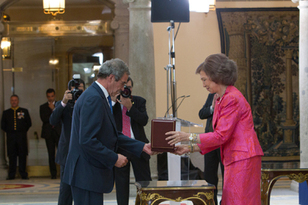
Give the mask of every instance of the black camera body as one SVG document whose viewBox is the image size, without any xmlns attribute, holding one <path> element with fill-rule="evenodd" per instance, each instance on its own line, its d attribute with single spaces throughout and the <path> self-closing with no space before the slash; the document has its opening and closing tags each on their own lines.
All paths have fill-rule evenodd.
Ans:
<svg viewBox="0 0 308 205">
<path fill-rule="evenodd" d="M 79 97 L 82 93 L 83 91 L 79 89 L 74 88 L 71 92 L 72 96 L 72 101 L 75 102 Z"/>
<path fill-rule="evenodd" d="M 125 98 L 130 98 L 131 96 L 131 91 L 125 84 L 124 86 L 124 90 L 119 93 L 121 94 L 117 96 L 118 100 L 120 100 L 120 95 Z"/>
<path fill-rule="evenodd" d="M 83 90 L 79 89 L 78 89 L 81 83 L 83 83 L 84 85 L 84 83 L 80 78 L 80 74 L 74 74 L 73 77 L 73 79 L 69 81 L 68 85 L 68 89 L 71 90 L 70 94 L 71 92 L 72 96 L 72 100 L 69 100 L 68 103 L 73 104 L 73 105 L 83 92 Z M 72 88 L 73 87 L 75 88 L 72 90 L 71 91 Z"/>
</svg>

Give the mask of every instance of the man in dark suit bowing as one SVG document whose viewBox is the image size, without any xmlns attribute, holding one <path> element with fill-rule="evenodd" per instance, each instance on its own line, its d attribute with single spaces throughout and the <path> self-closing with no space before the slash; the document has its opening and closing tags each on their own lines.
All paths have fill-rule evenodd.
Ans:
<svg viewBox="0 0 308 205">
<path fill-rule="evenodd" d="M 146 101 L 143 97 L 128 95 L 119 95 L 120 101 L 113 97 L 113 101 L 116 102 L 113 107 L 113 112 L 117 128 L 121 132 L 125 135 L 131 138 L 147 143 L 149 142 L 145 134 L 144 127 L 148 121 L 148 117 L 146 109 Z M 149 162 L 150 156 L 143 152 L 140 158 L 133 155 L 129 152 L 123 149 L 119 148 L 117 153 L 119 153 L 127 157 L 128 161 L 127 165 L 121 168 L 115 168 L 115 177 L 116 187 L 117 205 L 129 205 L 129 193 L 130 171 L 130 161 L 132 164 L 134 173 L 136 181 L 151 181 L 151 176 Z M 126 85 L 126 89 L 129 89 L 131 94 L 133 87 L 133 80 L 129 77 Z"/>
<path fill-rule="evenodd" d="M 115 96 L 122 90 L 127 82 L 129 70 L 123 61 L 119 59 L 113 59 L 105 62 L 100 68 L 97 75 L 97 79 L 78 99 L 75 104 L 73 114 L 70 144 L 63 179 L 65 183 L 71 185 L 74 203 L 76 205 L 103 205 L 103 193 L 108 193 L 112 191 L 114 183 L 114 167 L 122 167 L 126 165 L 128 161 L 126 157 L 121 154 L 116 153 L 118 146 L 140 157 L 142 150 L 149 154 L 153 154 L 151 151 L 151 145 L 130 138 L 117 131 L 116 126 L 112 112 L 111 96 Z"/>
<path fill-rule="evenodd" d="M 49 119 L 55 107 L 55 90 L 51 88 L 48 88 L 46 92 L 46 96 L 48 101 L 40 106 L 40 117 L 43 123 L 42 127 L 41 136 L 41 137 L 45 139 L 47 150 L 48 151 L 49 167 L 51 175 L 51 179 L 56 179 L 57 175 L 57 171 L 55 161 L 56 152 L 56 148 L 58 145 L 59 140 L 61 132 L 61 124 L 56 124 L 58 125 L 53 126 L 49 123 Z"/>
</svg>

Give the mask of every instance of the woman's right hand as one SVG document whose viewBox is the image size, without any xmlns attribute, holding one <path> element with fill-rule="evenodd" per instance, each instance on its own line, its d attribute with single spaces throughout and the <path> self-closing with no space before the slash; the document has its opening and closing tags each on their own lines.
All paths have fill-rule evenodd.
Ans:
<svg viewBox="0 0 308 205">
<path fill-rule="evenodd" d="M 190 152 L 190 146 L 186 145 L 177 145 L 175 148 L 174 152 L 172 152 L 173 154 L 182 155 L 186 153 Z"/>
</svg>

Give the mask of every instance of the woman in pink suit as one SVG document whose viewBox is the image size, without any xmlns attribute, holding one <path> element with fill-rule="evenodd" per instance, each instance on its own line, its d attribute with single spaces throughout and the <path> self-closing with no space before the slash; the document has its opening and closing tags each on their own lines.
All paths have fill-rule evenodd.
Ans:
<svg viewBox="0 0 308 205">
<path fill-rule="evenodd" d="M 240 91 L 233 86 L 237 79 L 237 68 L 236 63 L 223 54 L 213 54 L 206 58 L 204 62 L 200 64 L 195 73 L 199 74 L 204 87 L 211 93 L 216 93 L 214 99 L 213 132 L 201 134 L 189 133 L 174 131 L 166 133 L 169 144 L 173 145 L 178 142 L 185 141 L 189 141 L 189 145 L 180 145 L 176 146 L 176 154 L 182 154 L 190 152 L 199 151 L 203 154 L 207 153 L 220 147 L 222 160 L 225 167 L 223 191 L 221 205 L 261 205 L 260 189 L 261 169 L 261 157 L 263 153 L 254 129 L 253 119 L 250 106 Z"/>
</svg>

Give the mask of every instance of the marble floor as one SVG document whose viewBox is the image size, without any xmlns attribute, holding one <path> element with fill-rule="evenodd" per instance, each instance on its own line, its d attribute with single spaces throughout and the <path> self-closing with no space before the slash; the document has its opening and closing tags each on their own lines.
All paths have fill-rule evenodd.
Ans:
<svg viewBox="0 0 308 205">
<path fill-rule="evenodd" d="M 46 178 L 35 178 L 28 180 L 23 180 L 17 179 L 8 181 L 6 180 L 0 180 L 0 205 L 56 205 L 57 201 L 59 185 L 59 179 L 54 180 Z M 270 205 L 295 205 L 299 204 L 298 196 L 298 192 L 292 190 L 288 187 L 284 186 L 279 186 L 275 188 L 276 184 L 272 191 Z M 115 189 L 112 192 L 104 195 L 105 203 L 107 205 L 116 205 Z M 135 205 L 136 189 L 134 184 L 131 184 L 130 189 L 130 205 Z M 221 196 L 221 191 L 219 191 L 219 200 Z M 163 205 L 168 205 L 168 202 L 164 202 Z M 187 202 L 188 205 L 192 204 L 191 202 Z"/>
</svg>

